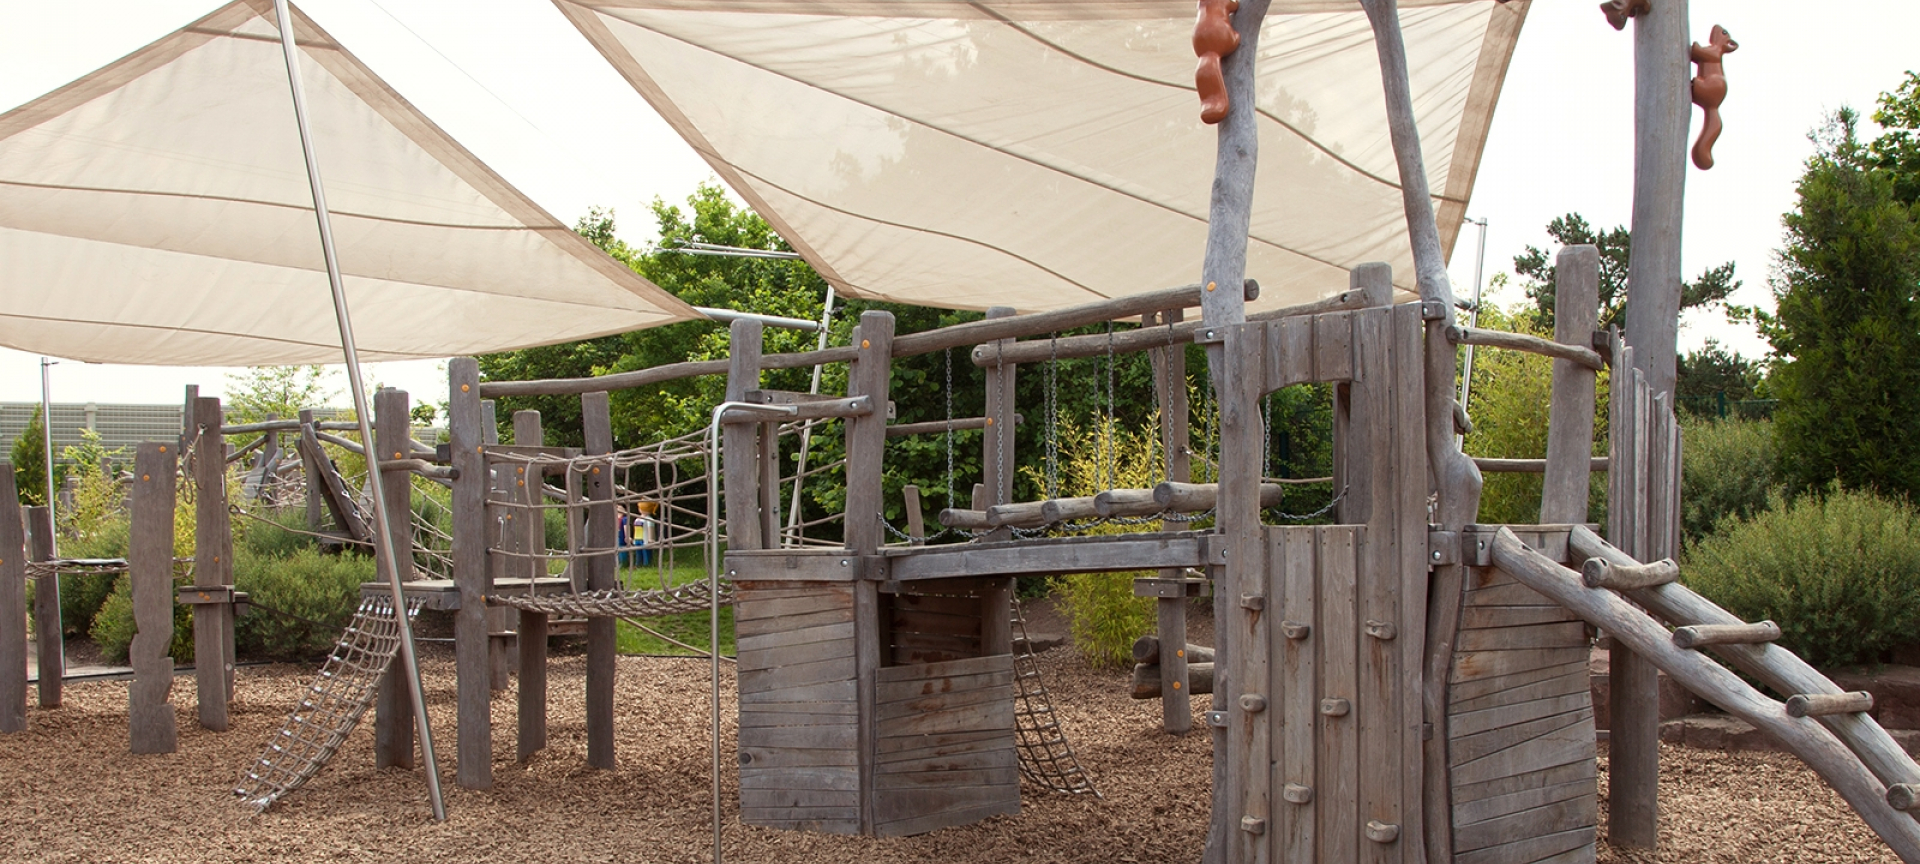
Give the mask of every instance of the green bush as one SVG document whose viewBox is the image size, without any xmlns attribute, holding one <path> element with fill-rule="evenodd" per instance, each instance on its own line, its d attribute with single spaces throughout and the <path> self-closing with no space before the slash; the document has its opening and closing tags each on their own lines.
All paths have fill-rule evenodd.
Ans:
<svg viewBox="0 0 1920 864">
<path fill-rule="evenodd" d="M 305 512 L 290 508 L 282 511 L 262 510 L 260 519 L 237 517 L 232 520 L 236 556 L 247 553 L 264 558 L 283 558 L 315 545 L 315 538 L 299 532 L 306 530 Z"/>
<path fill-rule="evenodd" d="M 116 580 L 112 575 L 67 575 L 60 576 L 62 629 L 66 635 L 74 637 L 89 637 L 95 619 L 107 597 L 113 592 Z M 124 516 L 98 526 L 89 536 L 79 539 L 62 538 L 59 554 L 67 558 L 124 558 L 127 548 L 129 525 Z"/>
<path fill-rule="evenodd" d="M 1780 483 L 1772 422 L 1732 418 L 1721 420 L 1684 420 L 1682 480 L 1682 526 L 1686 543 L 1698 543 L 1726 519 L 1749 520 L 1768 507 L 1768 495 Z"/>
<path fill-rule="evenodd" d="M 1865 492 L 1835 489 L 1822 496 L 1806 495 L 1788 505 L 1775 493 L 1768 508 L 1747 521 L 1731 522 L 1687 551 L 1682 569 L 1688 585 L 1747 621 L 1774 620 L 1784 632 L 1780 643 L 1817 666 L 1878 662 L 1894 647 L 1912 642 L 1920 631 L 1920 517 L 1910 505 Z"/>
<path fill-rule="evenodd" d="M 1519 351 L 1486 350 L 1475 353 L 1470 411 L 1474 430 L 1463 439 L 1464 450 L 1469 456 L 1495 458 L 1542 458 L 1546 455 L 1552 387 L 1552 359 Z M 1539 522 L 1543 493 L 1543 473 L 1486 473 L 1477 520 L 1490 524 Z M 1489 304 L 1481 313 L 1479 327 L 1552 338 L 1552 330 L 1527 315 L 1505 312 Z M 1608 377 L 1603 372 L 1598 380 L 1594 437 L 1596 455 L 1607 454 L 1605 417 L 1608 395 Z M 1606 477 L 1602 472 L 1590 475 L 1589 520 L 1604 521 Z"/>
<path fill-rule="evenodd" d="M 360 583 L 376 580 L 376 565 L 371 557 L 349 554 L 331 555 L 312 548 L 302 548 L 283 558 L 263 556 L 249 550 L 235 552 L 236 588 L 249 594 L 256 608 L 236 623 L 236 652 L 248 657 L 293 660 L 307 659 L 329 651 L 358 605 Z"/>
<path fill-rule="evenodd" d="M 128 662 L 130 647 L 136 631 L 129 577 L 124 574 L 114 579 L 111 593 L 106 597 L 92 623 L 91 632 L 104 657 L 113 662 Z M 193 661 L 192 607 L 178 603 L 174 608 L 174 623 L 172 643 L 169 652 L 175 664 L 187 664 Z M 175 579 L 176 586 L 188 583 Z"/>
</svg>

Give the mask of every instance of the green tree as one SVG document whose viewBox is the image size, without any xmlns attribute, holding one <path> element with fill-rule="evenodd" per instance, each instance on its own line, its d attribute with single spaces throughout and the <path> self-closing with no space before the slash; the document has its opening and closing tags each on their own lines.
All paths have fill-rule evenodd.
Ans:
<svg viewBox="0 0 1920 864">
<path fill-rule="evenodd" d="M 1552 359 L 1540 355 L 1515 351 L 1484 351 L 1476 354 L 1469 410 L 1474 428 L 1464 439 L 1463 448 L 1470 456 L 1493 458 L 1543 458 L 1546 454 L 1552 384 Z M 1543 480 L 1541 473 L 1490 473 L 1485 478 L 1478 518 L 1485 523 L 1531 523 L 1539 520 Z M 1523 306 L 1509 311 L 1490 306 L 1481 311 L 1480 323 L 1485 327 L 1543 336 L 1551 336 Z M 1602 372 L 1596 397 L 1595 455 L 1605 455 L 1607 430 L 1604 418 L 1607 402 L 1608 377 Z M 1594 475 L 1589 500 L 1589 516 L 1600 522 L 1604 504 L 1604 475 Z"/>
<path fill-rule="evenodd" d="M 1683 354 L 1677 360 L 1676 405 L 1684 411 L 1697 415 L 1715 417 L 1730 416 L 1736 403 L 1763 397 L 1764 393 L 1763 363 L 1729 351 L 1710 338 L 1699 350 Z"/>
<path fill-rule="evenodd" d="M 253 367 L 227 376 L 225 404 L 233 423 L 248 423 L 266 420 L 270 417 L 294 418 L 300 410 L 318 407 L 333 398 L 339 391 L 330 384 L 334 373 L 322 365 L 274 366 Z"/>
<path fill-rule="evenodd" d="M 46 424 L 40 408 L 36 406 L 27 426 L 12 445 L 10 456 L 13 463 L 18 496 L 21 504 L 28 506 L 44 506 L 46 502 L 46 472 L 45 468 Z"/>
<path fill-rule="evenodd" d="M 1817 489 L 1836 479 L 1847 488 L 1876 488 L 1889 494 L 1912 497 L 1920 482 L 1920 330 L 1920 231 L 1911 206 L 1898 198 L 1896 173 L 1883 167 L 1855 135 L 1857 115 L 1844 107 L 1812 136 L 1817 148 L 1797 186 L 1798 205 L 1783 217 L 1787 237 L 1772 284 L 1776 310 L 1771 314 L 1750 310 L 1777 356 L 1770 384 L 1780 401 L 1774 413 L 1784 477 L 1794 491 Z"/>
<path fill-rule="evenodd" d="M 1920 74 L 1908 70 L 1904 80 L 1895 90 L 1881 94 L 1877 101 L 1878 106 L 1872 118 L 1885 131 L 1868 146 L 1872 162 L 1879 168 L 1891 172 L 1894 178 L 1894 194 L 1897 199 L 1910 205 L 1920 202 Z"/>
<path fill-rule="evenodd" d="M 1556 247 L 1593 244 L 1600 252 L 1599 294 L 1601 327 L 1624 326 L 1626 304 L 1629 300 L 1627 279 L 1631 252 L 1631 233 L 1624 225 L 1597 231 L 1578 212 L 1551 219 L 1546 229 Z M 1523 287 L 1534 306 L 1530 313 L 1541 330 L 1552 332 L 1555 274 L 1552 256 L 1548 250 L 1528 245 L 1523 253 L 1514 258 L 1514 272 L 1526 280 Z M 1728 262 L 1704 272 L 1692 282 L 1683 284 L 1680 309 L 1684 310 L 1722 302 L 1743 284 L 1735 278 L 1735 263 Z"/>
</svg>

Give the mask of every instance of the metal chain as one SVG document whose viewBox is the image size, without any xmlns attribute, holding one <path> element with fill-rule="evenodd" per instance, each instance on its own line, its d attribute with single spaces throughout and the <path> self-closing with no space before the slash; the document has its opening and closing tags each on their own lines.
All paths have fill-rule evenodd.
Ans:
<svg viewBox="0 0 1920 864">
<path fill-rule="evenodd" d="M 1118 484 L 1117 457 L 1115 436 L 1117 432 L 1117 405 L 1115 395 L 1115 363 L 1113 322 L 1109 321 L 1107 325 L 1107 354 L 1106 363 L 1107 411 L 1106 424 L 1102 437 L 1106 451 L 1105 480 L 1105 488 L 1116 488 Z"/>
<path fill-rule="evenodd" d="M 946 430 L 945 434 L 946 456 L 946 494 L 945 503 L 948 508 L 955 508 L 954 493 L 955 469 L 955 453 L 953 419 L 953 376 L 952 349 L 948 348 L 945 352 L 945 408 Z"/>
<path fill-rule="evenodd" d="M 1271 464 L 1272 456 L 1272 393 L 1268 392 L 1264 397 L 1262 419 L 1263 437 L 1261 450 L 1262 454 L 1262 462 L 1261 477 L 1272 476 Z"/>
<path fill-rule="evenodd" d="M 1059 494 L 1059 458 L 1057 432 L 1058 407 L 1057 402 L 1058 374 L 1057 340 L 1058 336 L 1057 330 L 1049 338 L 1050 355 L 1045 379 L 1044 396 L 1047 498 L 1057 498 Z"/>
</svg>

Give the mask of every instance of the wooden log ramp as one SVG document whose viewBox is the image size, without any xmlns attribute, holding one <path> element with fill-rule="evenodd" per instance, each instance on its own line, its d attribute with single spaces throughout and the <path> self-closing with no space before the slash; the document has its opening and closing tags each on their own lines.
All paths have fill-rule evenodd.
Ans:
<svg viewBox="0 0 1920 864">
<path fill-rule="evenodd" d="M 1495 566 L 1594 625 L 1606 629 L 1618 643 L 1646 658 L 1688 689 L 1782 741 L 1830 784 L 1905 862 L 1920 862 L 1920 822 L 1891 806 L 1888 787 L 1828 728 L 1812 718 L 1792 716 L 1782 704 L 1766 697 L 1728 669 L 1697 650 L 1676 645 L 1671 633 L 1658 621 L 1611 590 L 1586 588 L 1579 575 L 1527 546 L 1509 529 L 1501 528 L 1495 536 L 1491 557 Z M 1750 647 L 1753 643 L 1731 643 Z"/>
</svg>

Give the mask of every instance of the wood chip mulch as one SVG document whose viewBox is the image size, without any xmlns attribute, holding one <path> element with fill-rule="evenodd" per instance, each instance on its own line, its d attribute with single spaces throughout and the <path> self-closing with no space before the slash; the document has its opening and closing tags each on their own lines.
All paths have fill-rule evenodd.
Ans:
<svg viewBox="0 0 1920 864">
<path fill-rule="evenodd" d="M 261 816 L 238 803 L 228 790 L 302 693 L 311 669 L 292 666 L 242 668 L 231 732 L 207 733 L 194 721 L 191 677 L 178 678 L 172 693 L 181 732 L 177 754 L 135 757 L 127 753 L 127 682 L 70 684 L 63 708 L 29 711 L 29 732 L 0 736 L 0 860 L 35 862 L 367 861 L 702 862 L 711 854 L 708 666 L 701 660 L 622 657 L 617 679 L 618 770 L 603 772 L 586 768 L 581 656 L 556 656 L 550 676 L 550 748 L 525 765 L 513 761 L 515 698 L 511 689 L 494 698 L 494 789 L 473 792 L 453 786 L 455 680 L 449 651 L 425 649 L 424 680 L 447 790 L 448 822 L 433 824 L 419 772 L 372 769 L 371 714 L 320 777 Z M 1179 739 L 1158 732 L 1159 704 L 1126 698 L 1127 672 L 1091 669 L 1068 649 L 1042 653 L 1041 666 L 1071 740 L 1105 798 L 1025 791 L 1022 814 L 911 838 L 877 839 L 795 833 L 739 825 L 732 766 L 723 775 L 725 857 L 737 862 L 1136 862 L 1199 861 L 1209 806 L 1210 755 L 1204 723 Z M 1663 848 L 1658 858 L 1601 848 L 1601 862 L 1898 862 L 1828 787 L 1791 757 L 1764 753 L 1724 753 L 1663 748 Z M 730 668 L 723 677 L 723 754 L 732 757 L 733 690 Z"/>
</svg>

